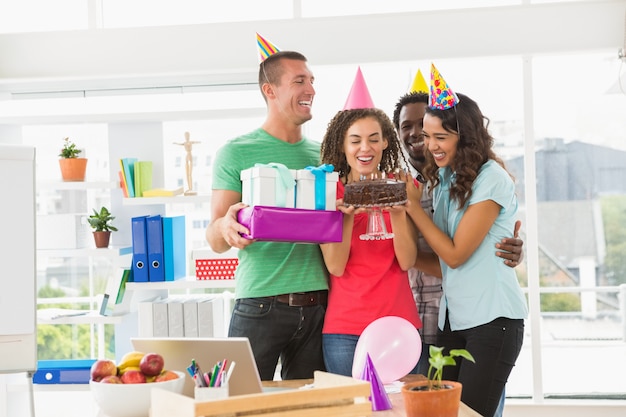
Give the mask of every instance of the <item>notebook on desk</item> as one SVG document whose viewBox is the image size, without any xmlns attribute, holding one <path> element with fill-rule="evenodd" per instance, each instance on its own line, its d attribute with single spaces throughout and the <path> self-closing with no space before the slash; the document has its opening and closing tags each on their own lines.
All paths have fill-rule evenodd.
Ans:
<svg viewBox="0 0 626 417">
<path fill-rule="evenodd" d="M 208 372 L 216 363 L 224 359 L 237 362 L 229 381 L 229 395 L 255 394 L 263 392 L 260 378 L 248 338 L 130 338 L 135 350 L 146 353 L 151 352 L 158 353 L 163 356 L 166 369 L 184 372 L 186 380 L 183 393 L 190 397 L 194 397 L 194 381 L 185 370 L 191 363 L 193 358 L 204 372 Z"/>
</svg>

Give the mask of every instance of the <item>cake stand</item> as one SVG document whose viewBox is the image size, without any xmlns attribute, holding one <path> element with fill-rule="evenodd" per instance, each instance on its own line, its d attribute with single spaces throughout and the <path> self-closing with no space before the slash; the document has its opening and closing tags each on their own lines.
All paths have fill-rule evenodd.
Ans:
<svg viewBox="0 0 626 417">
<path fill-rule="evenodd" d="M 382 211 L 380 207 L 368 207 L 368 221 L 366 233 L 359 236 L 360 240 L 380 240 L 391 239 L 394 237 L 394 233 L 387 233 L 386 227 Z"/>
</svg>

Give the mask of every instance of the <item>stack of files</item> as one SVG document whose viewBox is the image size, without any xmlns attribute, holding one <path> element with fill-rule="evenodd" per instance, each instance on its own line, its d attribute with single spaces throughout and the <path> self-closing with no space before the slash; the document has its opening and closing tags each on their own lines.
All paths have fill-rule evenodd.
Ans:
<svg viewBox="0 0 626 417">
<path fill-rule="evenodd" d="M 153 173 L 153 165 L 152 161 L 140 161 L 136 158 L 129 158 L 120 158 L 120 172 L 119 170 L 120 183 L 123 190 L 124 197 L 132 198 L 137 197 L 143 197 L 144 191 L 153 189 L 152 181 Z"/>
<path fill-rule="evenodd" d="M 122 315 L 130 311 L 130 296 L 125 297 L 126 289 L 126 283 L 132 280 L 132 270 L 129 268 L 120 268 L 108 279 L 99 313 L 104 316 Z"/>
<path fill-rule="evenodd" d="M 149 301 L 139 302 L 138 307 L 138 337 L 225 337 L 224 300 L 220 297 L 198 296 L 190 296 L 188 297 L 171 297 Z"/>
<path fill-rule="evenodd" d="M 187 265 L 185 216 L 166 216 L 155 215 L 151 216 L 140 216 L 131 218 L 131 227 L 133 254 L 133 263 L 132 267 L 134 282 L 148 282 L 173 281 L 186 275 Z"/>
</svg>

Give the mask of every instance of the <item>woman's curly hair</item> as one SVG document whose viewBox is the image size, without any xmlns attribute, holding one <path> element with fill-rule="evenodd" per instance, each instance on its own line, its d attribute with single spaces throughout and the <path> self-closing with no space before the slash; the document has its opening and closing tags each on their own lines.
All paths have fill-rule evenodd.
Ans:
<svg viewBox="0 0 626 417">
<path fill-rule="evenodd" d="M 401 167 L 401 162 L 400 158 L 404 158 L 401 149 L 401 145 L 398 138 L 397 133 L 392 122 L 389 118 L 382 110 L 374 108 L 369 108 L 365 109 L 357 109 L 343 110 L 338 112 L 329 123 L 321 147 L 321 162 L 324 164 L 332 164 L 338 173 L 340 178 L 347 180 L 350 170 L 344 151 L 344 143 L 346 134 L 349 128 L 358 120 L 366 118 L 371 118 L 376 120 L 380 124 L 383 138 L 387 140 L 388 146 L 384 149 L 380 165 L 380 170 L 387 173 L 392 172 Z"/>
<path fill-rule="evenodd" d="M 426 108 L 426 114 L 439 118 L 442 122 L 442 126 L 446 131 L 459 135 L 454 165 L 456 180 L 450 187 L 451 198 L 458 201 L 460 207 L 464 207 L 472 194 L 472 185 L 482 165 L 489 160 L 494 160 L 505 169 L 504 163 L 493 151 L 494 140 L 488 131 L 489 119 L 483 115 L 477 103 L 464 94 L 457 93 L 459 101 L 455 107 L 444 110 Z M 426 163 L 422 173 L 433 185 L 431 189 L 439 184 L 438 169 L 430 152 L 426 152 Z"/>
</svg>

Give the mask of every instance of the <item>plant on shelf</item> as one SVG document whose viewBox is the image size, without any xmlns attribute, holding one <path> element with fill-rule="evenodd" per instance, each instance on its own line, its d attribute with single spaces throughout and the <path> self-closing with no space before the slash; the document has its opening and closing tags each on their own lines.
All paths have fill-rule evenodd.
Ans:
<svg viewBox="0 0 626 417">
<path fill-rule="evenodd" d="M 62 158 L 77 158 L 78 156 L 82 151 L 82 150 L 77 148 L 75 143 L 70 140 L 69 137 L 65 137 L 64 140 L 64 145 L 59 155 L 58 156 Z"/>
<path fill-rule="evenodd" d="M 61 158 L 59 161 L 62 177 L 64 181 L 84 181 L 87 163 L 87 159 L 77 156 L 83 151 L 77 148 L 75 143 L 70 140 L 69 137 L 65 137 L 63 146 L 58 156 Z"/>
<path fill-rule="evenodd" d="M 112 231 L 117 231 L 118 229 L 109 223 L 116 218 L 111 214 L 107 208 L 103 206 L 99 211 L 93 208 L 93 214 L 89 216 L 88 221 L 90 225 L 94 230 L 94 237 L 96 248 L 104 248 L 108 247 L 110 239 L 110 235 Z"/>
<path fill-rule="evenodd" d="M 451 349 L 448 355 L 443 354 L 444 348 L 431 345 L 429 349 L 429 368 L 427 378 L 424 380 L 405 384 L 402 388 L 402 393 L 404 400 L 407 417 L 424 416 L 457 417 L 460 405 L 462 386 L 459 382 L 443 380 L 443 368 L 448 365 L 456 365 L 456 357 L 461 357 L 475 363 L 473 356 L 466 349 Z"/>
</svg>

